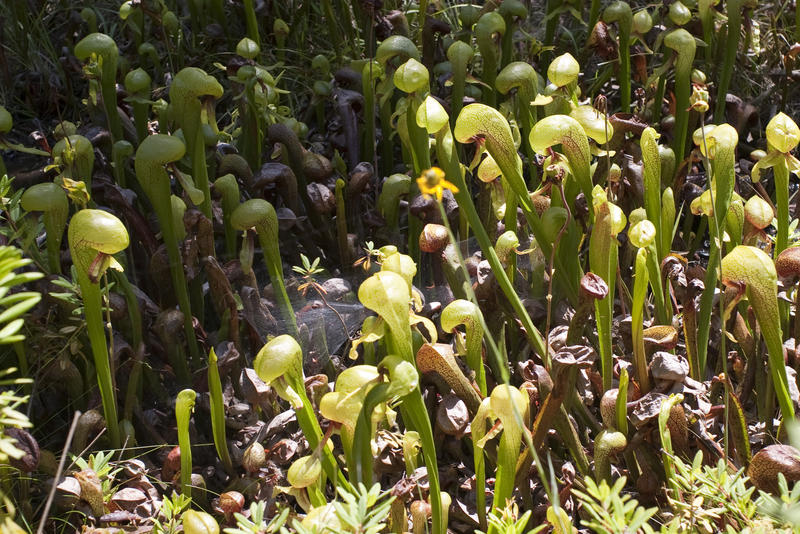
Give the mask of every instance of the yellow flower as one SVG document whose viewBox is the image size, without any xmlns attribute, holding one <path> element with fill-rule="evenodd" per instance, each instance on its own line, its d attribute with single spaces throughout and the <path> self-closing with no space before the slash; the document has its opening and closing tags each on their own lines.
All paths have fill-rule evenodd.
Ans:
<svg viewBox="0 0 800 534">
<path fill-rule="evenodd" d="M 445 179 L 445 172 L 441 169 L 437 167 L 432 167 L 422 172 L 421 176 L 417 178 L 417 183 L 421 193 L 433 196 L 441 202 L 444 189 L 448 189 L 454 193 L 460 192 L 456 186 Z"/>
</svg>

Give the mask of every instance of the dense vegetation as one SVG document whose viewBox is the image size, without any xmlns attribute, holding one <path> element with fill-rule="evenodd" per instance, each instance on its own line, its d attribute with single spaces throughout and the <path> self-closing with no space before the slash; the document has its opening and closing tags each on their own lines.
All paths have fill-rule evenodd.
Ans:
<svg viewBox="0 0 800 534">
<path fill-rule="evenodd" d="M 9 0 L 0 8 L 0 532 L 347 533 L 715 532 L 800 532 L 800 437 L 795 412 L 800 406 L 800 248 L 798 179 L 800 3 L 746 0 L 585 1 L 469 0 L 119 0 Z"/>
</svg>

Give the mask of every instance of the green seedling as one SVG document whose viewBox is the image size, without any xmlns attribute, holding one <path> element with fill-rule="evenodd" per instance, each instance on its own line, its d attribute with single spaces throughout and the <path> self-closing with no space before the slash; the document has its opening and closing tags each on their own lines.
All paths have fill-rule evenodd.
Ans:
<svg viewBox="0 0 800 534">
<path fill-rule="evenodd" d="M 684 26 L 691 20 L 692 16 L 691 10 L 684 3 L 679 0 L 672 3 L 669 8 L 668 15 L 670 21 L 677 26 Z"/>
<path fill-rule="evenodd" d="M 184 218 L 187 207 L 182 198 L 172 194 L 170 197 L 170 202 L 172 217 L 172 225 L 175 230 L 176 237 L 179 243 L 181 242 L 186 238 L 187 234 L 184 222 Z"/>
<path fill-rule="evenodd" d="M 405 174 L 393 174 L 384 179 L 378 199 L 378 207 L 385 220 L 390 231 L 397 231 L 399 220 L 399 209 L 400 197 L 408 195 L 411 189 L 412 183 L 412 178 Z"/>
<path fill-rule="evenodd" d="M 628 433 L 627 410 L 628 389 L 629 381 L 629 377 L 627 369 L 623 368 L 620 372 L 619 385 L 618 392 L 615 404 L 615 424 L 612 428 L 616 428 L 624 434 Z"/>
<path fill-rule="evenodd" d="M 92 7 L 86 7 L 80 10 L 80 15 L 81 19 L 86 23 L 91 33 L 96 33 L 98 28 L 97 17 L 97 13 Z"/>
<path fill-rule="evenodd" d="M 657 246 L 659 263 L 671 250 L 671 244 L 662 238 L 662 233 L 671 233 L 671 227 L 667 229 L 662 228 L 661 189 L 662 191 L 661 161 L 657 139 L 659 135 L 653 128 L 649 127 L 642 132 L 640 143 L 642 155 L 644 186 L 644 203 L 648 220 L 655 226 L 655 232 L 658 237 Z"/>
<path fill-rule="evenodd" d="M 283 63 L 285 62 L 286 40 L 290 32 L 290 29 L 287 23 L 283 19 L 275 18 L 273 24 L 273 34 L 275 38 L 277 53 L 277 58 L 279 62 Z"/>
<path fill-rule="evenodd" d="M 355 428 L 353 454 L 356 459 L 356 474 L 362 483 L 372 480 L 372 465 L 374 461 L 371 444 L 374 437 L 374 421 L 376 413 L 382 416 L 391 412 L 387 404 L 414 392 L 419 383 L 419 374 L 413 365 L 399 356 L 389 355 L 382 360 L 378 366 L 381 373 L 388 381 L 382 382 L 370 390 L 365 399 Z M 418 433 L 416 437 L 409 436 L 409 440 L 403 439 L 404 453 L 407 448 L 409 441 L 419 443 Z M 411 452 L 409 461 L 413 463 L 414 452 Z M 442 504 L 445 509 L 447 504 Z"/>
<path fill-rule="evenodd" d="M 486 483 L 485 457 L 483 440 L 487 435 L 488 430 L 487 420 L 492 419 L 490 399 L 487 397 L 482 402 L 470 426 L 472 438 L 473 452 L 473 456 L 477 487 L 484 487 Z M 487 529 L 486 497 L 485 492 L 478 491 L 476 494 L 476 506 L 478 514 L 479 523 L 483 529 Z"/>
<path fill-rule="evenodd" d="M 651 258 L 651 274 L 658 274 L 658 280 L 650 280 L 651 286 L 661 288 L 655 296 L 658 320 L 662 324 L 669 324 L 671 317 L 669 295 L 669 288 L 663 282 L 660 272 L 660 264 L 671 251 L 675 213 L 675 207 L 672 189 L 668 187 L 661 193 L 662 175 L 662 163 L 657 140 L 659 136 L 653 128 L 648 127 L 642 133 L 640 143 L 642 153 L 643 171 L 645 196 L 644 200 L 647 219 L 654 225 L 656 238 L 655 246 L 657 254 L 655 258 Z"/>
<path fill-rule="evenodd" d="M 670 253 L 675 232 L 676 212 L 676 208 L 674 194 L 671 187 L 666 187 L 663 192 L 661 198 L 661 225 L 662 232 L 659 236 L 659 243 L 663 252 L 664 250 L 665 257 Z M 665 285 L 665 295 L 664 299 L 668 301 L 668 293 L 667 295 L 668 286 Z M 660 265 L 664 258 L 660 258 L 659 265 Z"/>
<path fill-rule="evenodd" d="M 321 487 L 322 465 L 317 455 L 313 452 L 311 455 L 302 457 L 294 461 L 287 471 L 287 480 L 291 486 L 291 493 L 297 498 L 299 503 L 305 508 L 325 506 L 327 501 Z"/>
<path fill-rule="evenodd" d="M 528 431 L 526 427 L 529 410 L 529 398 L 516 388 L 508 385 L 499 385 L 494 388 L 489 399 L 492 412 L 500 421 L 503 431 L 498 450 L 498 461 L 495 488 L 495 499 L 493 503 L 493 511 L 495 512 L 501 507 L 505 506 L 507 500 L 511 498 L 514 486 L 517 461 L 520 455 L 520 447 L 523 443 L 522 434 Z"/>
<path fill-rule="evenodd" d="M 514 282 L 517 265 L 516 260 L 516 254 L 520 244 L 519 239 L 514 231 L 508 230 L 499 236 L 495 244 L 495 249 L 503 265 L 510 280 Z M 513 219 L 516 223 L 516 213 L 512 213 Z M 512 208 L 509 205 L 508 209 Z"/>
<path fill-rule="evenodd" d="M 545 95 L 550 95 L 557 101 L 548 109 L 555 109 L 559 113 L 566 113 L 569 108 L 578 106 L 578 98 L 577 83 L 580 72 L 580 65 L 576 59 L 569 53 L 565 53 L 552 60 L 548 66 L 547 73 L 547 77 L 550 83 L 545 90 Z"/>
<path fill-rule="evenodd" d="M 570 169 L 576 183 L 572 186 L 569 181 L 565 184 L 566 202 L 573 203 L 579 189 L 587 199 L 592 198 L 592 181 L 590 168 L 591 156 L 587 135 L 585 130 L 581 123 L 573 117 L 564 115 L 551 115 L 538 121 L 531 132 L 529 139 L 530 144 L 537 153 L 544 154 L 553 146 L 561 145 L 568 160 Z M 548 255 L 548 250 L 543 247 L 543 251 Z M 590 207 L 590 218 L 593 211 Z"/>
<path fill-rule="evenodd" d="M 376 50 L 375 59 L 382 65 L 386 65 L 392 59 L 397 57 L 403 62 L 412 58 L 418 60 L 420 59 L 420 53 L 413 41 L 402 35 L 392 35 L 383 41 Z"/>
<path fill-rule="evenodd" d="M 666 183 L 672 183 L 673 178 L 677 167 L 675 152 L 671 147 L 663 145 L 658 145 L 658 149 L 661 163 L 661 173 L 662 187 Z"/>
<path fill-rule="evenodd" d="M 515 387 L 503 384 L 494 388 L 490 397 L 484 400 L 472 424 L 474 449 L 477 477 L 483 478 L 484 463 L 483 452 L 486 441 L 494 436 L 502 429 L 502 434 L 498 450 L 495 489 L 492 513 L 506 506 L 506 501 L 512 497 L 517 464 L 519 458 L 523 432 L 527 432 L 526 423 L 529 411 L 528 396 Z M 485 497 L 479 494 L 478 510 L 483 512 L 485 521 Z M 487 420 L 499 420 L 500 424 L 487 432 Z"/>
<path fill-rule="evenodd" d="M 647 9 L 641 9 L 632 15 L 632 31 L 634 36 L 634 40 L 639 40 L 646 49 L 649 49 L 645 40 L 645 35 L 653 28 L 653 19 L 650 13 Z"/>
<path fill-rule="evenodd" d="M 729 207 L 729 211 L 726 215 L 725 222 L 725 230 L 729 236 L 730 242 L 729 249 L 742 244 L 745 234 L 745 227 L 750 223 L 747 220 L 746 205 L 745 201 L 734 192 Z M 771 224 L 773 212 L 771 206 L 759 196 L 755 195 L 750 199 L 756 199 L 766 204 L 767 209 L 765 210 L 762 203 L 759 210 L 763 216 L 768 212 L 770 216 L 770 220 L 762 227 L 765 228 Z"/>
<path fill-rule="evenodd" d="M 683 394 L 671 395 L 662 402 L 658 418 L 658 424 L 662 447 L 662 460 L 669 488 L 674 491 L 678 490 L 677 484 L 675 480 L 675 472 L 673 466 L 674 451 L 671 432 L 671 427 L 668 423 L 670 420 L 674 407 L 679 406 L 683 399 Z"/>
</svg>

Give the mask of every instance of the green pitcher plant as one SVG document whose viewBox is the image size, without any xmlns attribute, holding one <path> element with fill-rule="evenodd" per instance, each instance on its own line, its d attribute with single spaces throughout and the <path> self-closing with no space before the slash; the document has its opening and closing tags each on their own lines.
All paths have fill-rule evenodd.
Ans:
<svg viewBox="0 0 800 534">
<path fill-rule="evenodd" d="M 293 337 L 284 334 L 273 338 L 263 346 L 255 357 L 254 368 L 259 377 L 267 384 L 272 386 L 280 397 L 289 402 L 295 411 L 298 423 L 305 437 L 312 449 L 318 447 L 324 438 L 305 388 L 303 369 L 303 355 L 301 347 Z M 328 447 L 323 447 L 321 460 L 324 472 L 332 480 L 336 480 L 340 485 L 349 486 L 339 469 L 335 459 Z"/>
<path fill-rule="evenodd" d="M 68 232 L 69 247 L 77 273 L 77 280 L 83 298 L 85 319 L 93 355 L 109 437 L 113 447 L 117 448 L 121 446 L 114 386 L 113 372 L 106 339 L 105 323 L 102 310 L 100 281 L 108 268 L 122 270 L 121 265 L 112 257 L 129 246 L 129 237 L 125 226 L 118 218 L 104 211 L 92 209 L 84 209 L 77 212 L 71 219 Z"/>
<path fill-rule="evenodd" d="M 686 30 L 681 27 L 670 32 L 664 39 L 664 45 L 675 51 L 675 88 L 676 102 L 675 133 L 672 146 L 678 166 L 683 162 L 686 148 L 689 117 L 689 98 L 691 90 L 691 72 L 696 50 L 696 44 L 693 36 Z"/>
<path fill-rule="evenodd" d="M 523 432 L 529 432 L 526 427 L 529 411 L 529 398 L 516 387 L 502 384 L 495 387 L 490 396 L 483 401 L 472 423 L 472 428 L 477 482 L 485 481 L 484 464 L 485 466 L 484 453 L 485 443 L 502 430 L 502 434 L 497 454 L 497 466 L 493 508 L 493 512 L 506 506 L 506 501 L 511 498 L 516 474 L 517 462 L 520 456 L 520 448 L 523 442 Z M 485 497 L 482 491 L 477 491 L 479 517 L 483 515 L 481 522 L 485 521 Z M 499 425 L 487 428 L 487 420 L 499 420 Z"/>
<path fill-rule="evenodd" d="M 524 326 L 526 334 L 534 347 L 542 354 L 547 354 L 543 338 L 536 328 L 507 276 L 474 204 L 465 180 L 462 167 L 457 154 L 454 134 L 447 124 L 435 133 L 437 157 L 440 164 L 444 166 L 443 173 L 456 187 L 453 193 L 459 204 L 466 214 L 466 219 L 488 261 L 492 267 L 501 289 Z M 480 118 L 476 115 L 471 115 L 462 123 L 463 133 L 462 142 L 470 142 L 473 136 L 479 132 Z M 457 126 L 461 121 L 464 109 L 456 122 Z M 502 137 L 507 140 L 504 134 Z"/>
<path fill-rule="evenodd" d="M 613 361 L 613 353 L 611 325 L 612 323 L 618 260 L 618 247 L 617 234 L 623 230 L 626 225 L 626 217 L 620 208 L 608 200 L 605 191 L 599 186 L 595 186 L 591 197 L 595 212 L 595 223 L 591 234 L 589 250 L 589 262 L 592 272 L 604 279 L 609 289 L 608 295 L 602 299 L 595 301 L 595 311 L 599 343 L 599 349 L 604 390 L 611 388 L 613 373 L 612 365 Z"/>
<path fill-rule="evenodd" d="M 46 246 L 49 268 L 51 273 L 60 275 L 61 269 L 60 252 L 63 235 L 65 230 L 69 213 L 69 202 L 63 189 L 51 181 L 32 186 L 25 190 L 21 198 L 21 205 L 27 211 L 31 212 L 38 211 L 42 212 L 42 217 L 47 237 Z"/>
<path fill-rule="evenodd" d="M 223 400 L 223 390 L 219 372 L 217 355 L 212 347 L 208 357 L 208 378 L 212 431 L 215 448 L 224 468 L 230 473 L 234 472 L 231 458 L 226 439 L 225 412 Z"/>
<path fill-rule="evenodd" d="M 495 83 L 501 52 L 495 42 L 495 35 L 503 36 L 506 32 L 506 24 L 504 18 L 497 11 L 490 11 L 483 14 L 475 25 L 476 40 L 483 62 L 482 78 L 486 85 L 483 90 L 484 101 L 490 106 L 496 105 Z"/>
<path fill-rule="evenodd" d="M 482 395 L 487 396 L 487 386 L 482 354 L 483 328 L 483 323 L 480 316 L 481 312 L 478 306 L 468 300 L 460 299 L 450 303 L 442 310 L 441 319 L 441 326 L 444 331 L 455 331 L 457 326 L 464 325 L 466 334 L 467 365 L 476 373 L 476 381 Z"/>
<path fill-rule="evenodd" d="M 346 369 L 339 374 L 334 385 L 334 390 L 322 396 L 319 406 L 320 413 L 323 417 L 340 424 L 339 431 L 349 472 L 356 473 L 356 467 L 359 463 L 354 454 L 354 444 L 356 426 L 366 398 L 371 389 L 381 383 L 380 374 L 376 366 L 370 365 L 356 365 Z M 375 415 L 379 418 L 381 414 L 369 413 L 369 424 L 374 424 Z M 371 428 L 364 430 L 371 438 Z M 351 474 L 351 484 L 362 480 L 353 479 Z"/>
<path fill-rule="evenodd" d="M 86 191 L 91 192 L 93 169 L 95 161 L 94 149 L 90 141 L 84 136 L 77 134 L 71 134 L 59 140 L 53 147 L 52 155 L 55 164 L 59 166 L 61 171 L 61 182 L 65 179 L 84 182 Z"/>
<path fill-rule="evenodd" d="M 498 111 L 483 104 L 470 104 L 463 109 L 457 120 L 453 135 L 462 144 L 482 139 L 486 149 L 496 162 L 522 209 L 531 230 L 546 257 L 552 252 L 552 243 L 546 239 L 542 223 L 535 211 L 521 171 L 521 161 L 516 151 L 508 122 Z M 538 133 L 546 119 L 538 121 L 531 133 L 531 145 L 538 153 L 557 141 L 549 142 L 549 137 L 542 142 Z M 568 278 L 565 283 L 570 300 L 577 300 L 577 282 Z M 561 259 L 557 256 L 557 270 L 570 273 L 564 266 Z M 585 142 L 585 135 L 577 120 L 566 118 L 573 121 Z M 586 142 L 586 169 L 588 178 L 588 142 Z M 575 161 L 574 165 L 579 166 L 581 162 Z"/>
<path fill-rule="evenodd" d="M 196 397 L 196 391 L 187 388 L 178 393 L 175 404 L 175 412 L 180 454 L 180 471 L 181 493 L 190 498 L 192 494 L 192 488 L 191 477 L 193 464 L 189 429 L 191 417 L 195 405 Z"/>
<path fill-rule="evenodd" d="M 644 220 L 637 223 L 629 232 L 631 243 L 638 249 L 635 261 L 633 298 L 631 307 L 632 323 L 633 357 L 636 374 L 641 390 L 646 393 L 650 390 L 648 366 L 645 350 L 643 331 L 643 323 L 644 303 L 646 296 L 649 278 L 647 266 L 648 245 L 652 243 L 656 236 L 655 226 L 648 220 Z"/>
<path fill-rule="evenodd" d="M 264 199 L 251 199 L 237 206 L 232 213 L 230 221 L 233 228 L 240 231 L 246 232 L 251 228 L 255 228 L 262 250 L 269 275 L 277 296 L 279 306 L 285 322 L 292 333 L 297 333 L 297 325 L 295 315 L 285 287 L 282 263 L 279 248 L 277 215 L 272 205 Z"/>
<path fill-rule="evenodd" d="M 364 281 L 359 288 L 358 295 L 360 302 L 367 308 L 377 313 L 386 324 L 386 342 L 388 353 L 399 356 L 413 365 L 414 357 L 410 317 L 411 288 L 406 278 L 394 271 L 382 270 Z M 443 534 L 445 529 L 439 483 L 438 468 L 431 424 L 418 385 L 414 390 L 403 397 L 400 407 L 401 416 L 410 429 L 419 432 L 423 446 L 423 454 L 428 471 L 433 521 L 433 531 L 438 534 Z"/>
<path fill-rule="evenodd" d="M 191 160 L 192 177 L 197 186 L 203 193 L 203 199 L 198 206 L 206 216 L 211 217 L 211 199 L 205 151 L 205 139 L 203 131 L 203 124 L 213 120 L 213 108 L 208 105 L 212 98 L 221 98 L 223 91 L 222 86 L 215 79 L 199 68 L 193 67 L 186 67 L 176 74 L 170 87 L 170 98 L 173 118 L 180 129 L 186 142 L 186 151 Z M 216 128 L 215 123 L 211 126 Z"/>
<path fill-rule="evenodd" d="M 103 104 L 113 141 L 121 140 L 123 136 L 122 125 L 117 109 L 116 84 L 116 77 L 118 65 L 119 51 L 113 38 L 103 33 L 91 33 L 76 44 L 74 52 L 76 57 L 83 61 L 90 59 L 92 63 L 96 65 L 99 73 Z"/>
<path fill-rule="evenodd" d="M 800 174 L 800 161 L 792 153 L 800 141 L 800 130 L 794 120 L 783 113 L 778 113 L 767 123 L 766 132 L 768 147 L 767 155 L 756 162 L 751 171 L 751 175 L 754 182 L 758 182 L 761 177 L 762 170 L 772 167 L 774 175 L 777 215 L 777 233 L 774 250 L 775 257 L 788 247 L 789 226 L 790 222 L 789 209 L 789 173 Z"/>
<path fill-rule="evenodd" d="M 162 235 L 169 259 L 171 277 L 179 306 L 184 316 L 184 330 L 191 357 L 196 360 L 200 356 L 192 321 L 192 313 L 184 270 L 183 261 L 178 245 L 178 230 L 174 222 L 170 190 L 170 181 L 164 165 L 180 160 L 185 152 L 185 145 L 177 137 L 160 134 L 155 134 L 143 139 L 136 152 L 135 167 L 137 180 L 152 204 L 160 224 Z M 184 361 L 173 361 L 172 363 L 180 380 L 188 384 L 188 364 Z"/>
<path fill-rule="evenodd" d="M 618 77 L 620 89 L 621 105 L 621 110 L 624 114 L 629 112 L 631 101 L 630 49 L 630 42 L 633 19 L 633 14 L 630 5 L 626 2 L 618 0 L 609 5 L 603 13 L 603 18 L 605 22 L 612 23 L 616 22 L 619 28 L 618 37 L 618 52 L 619 56 Z"/>
<path fill-rule="evenodd" d="M 735 288 L 739 293 L 739 297 L 746 296 L 755 313 L 768 353 L 768 364 L 779 406 L 784 420 L 794 419 L 795 414 L 794 405 L 790 395 L 788 381 L 783 354 L 783 337 L 777 299 L 777 275 L 775 265 L 770 257 L 759 249 L 750 246 L 740 245 L 731 250 L 721 261 L 721 280 L 726 286 Z"/>
<path fill-rule="evenodd" d="M 698 371 L 701 377 L 705 369 L 714 293 L 718 278 L 717 271 L 722 251 L 722 239 L 735 181 L 735 152 L 738 141 L 738 134 L 732 126 L 724 124 L 710 129 L 707 134 L 701 134 L 701 152 L 711 160 L 712 179 L 708 190 L 693 202 L 693 212 L 706 214 L 710 221 L 708 226 L 711 238 L 711 247 L 708 268 L 706 272 L 705 287 L 701 300 L 698 318 L 697 346 L 698 352 L 697 357 Z"/>
</svg>

